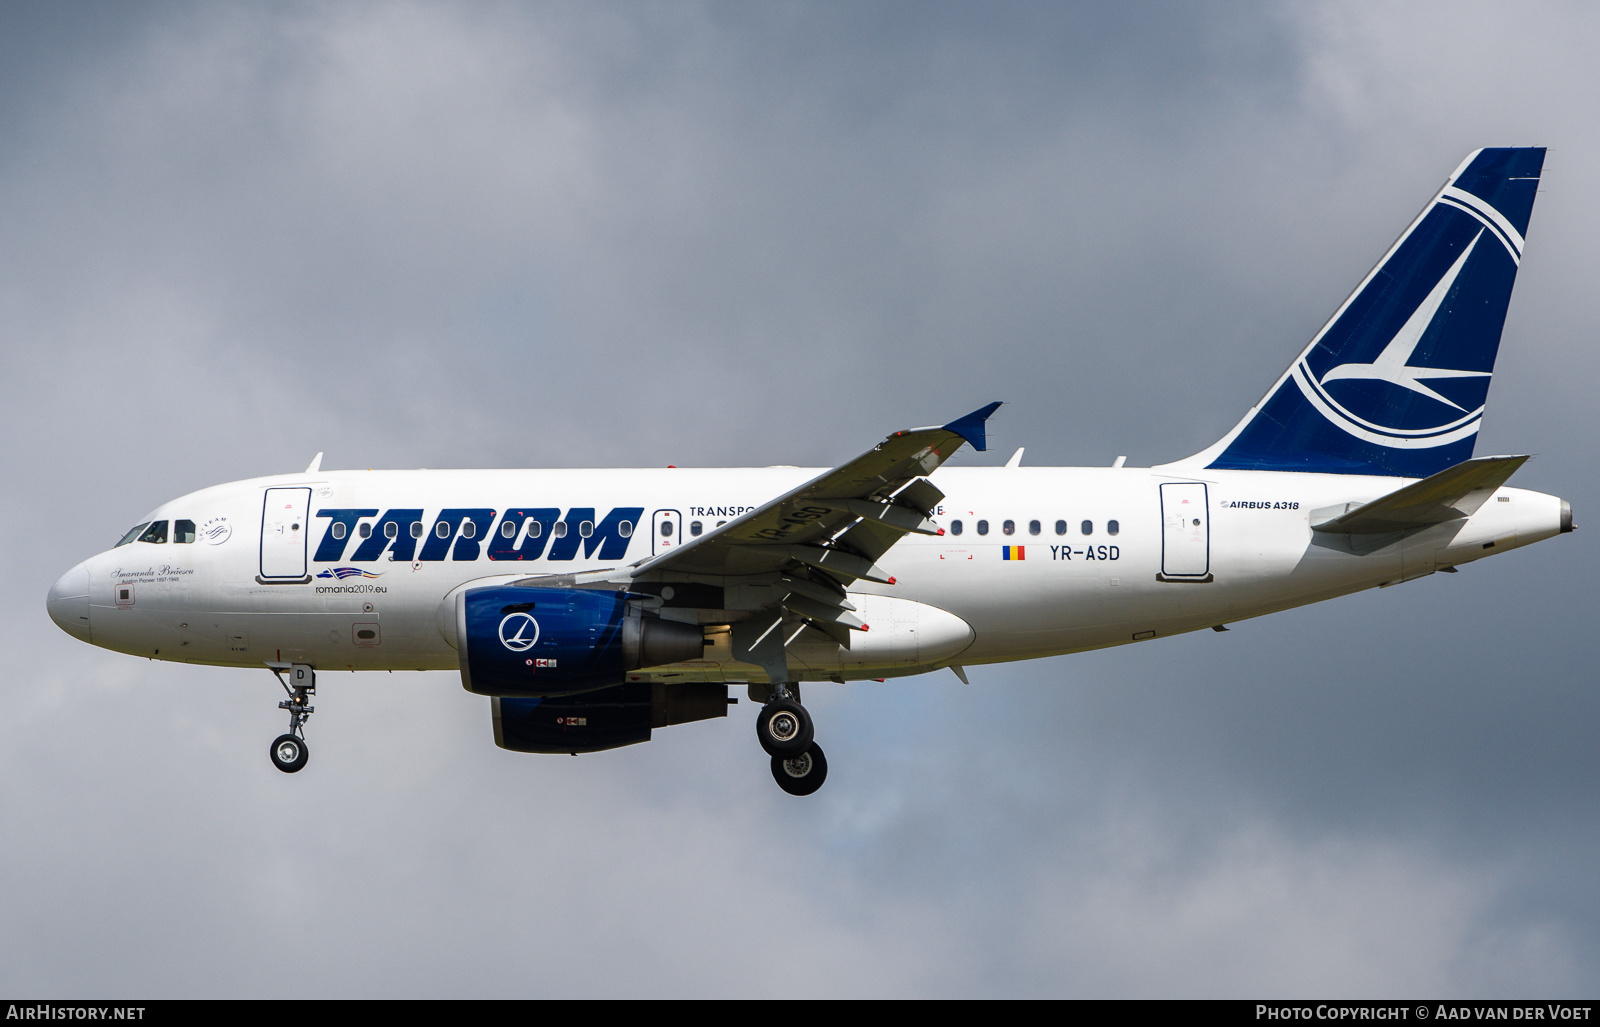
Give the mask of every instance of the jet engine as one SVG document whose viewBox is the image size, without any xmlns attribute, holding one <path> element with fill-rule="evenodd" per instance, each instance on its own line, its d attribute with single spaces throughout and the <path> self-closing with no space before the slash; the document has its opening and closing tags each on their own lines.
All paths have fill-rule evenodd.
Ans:
<svg viewBox="0 0 1600 1027">
<path fill-rule="evenodd" d="M 567 695 L 620 685 L 628 670 L 700 659 L 705 642 L 700 626 L 645 615 L 623 592 L 514 586 L 487 586 L 458 592 L 455 603 L 455 638 L 464 688 L 479 694 L 510 697 L 541 697 Z"/>
</svg>

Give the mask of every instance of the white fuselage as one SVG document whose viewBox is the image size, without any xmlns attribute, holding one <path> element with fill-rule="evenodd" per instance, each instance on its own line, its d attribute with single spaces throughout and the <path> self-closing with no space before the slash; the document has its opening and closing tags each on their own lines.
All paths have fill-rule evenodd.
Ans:
<svg viewBox="0 0 1600 1027">
<path fill-rule="evenodd" d="M 301 663 L 328 670 L 456 669 L 459 661 L 445 599 L 465 583 L 625 567 L 712 528 L 817 476 L 815 468 L 337 472 L 259 478 L 202 490 L 160 506 L 146 520 L 194 523 L 196 541 L 129 542 L 95 556 L 66 574 L 52 592 L 51 615 L 72 633 L 104 648 L 166 660 L 259 668 L 264 662 Z M 1117 468 L 944 468 L 931 476 L 947 498 L 933 516 L 943 536 L 907 535 L 879 560 L 895 584 L 855 583 L 850 596 L 870 630 L 853 634 L 849 649 L 813 629 L 796 636 L 788 651 L 794 679 L 860 679 L 1069 653 L 1204 628 L 1407 579 L 1544 539 L 1561 531 L 1560 499 L 1504 486 L 1470 518 L 1430 527 L 1366 552 L 1310 529 L 1314 512 L 1339 504 L 1369 501 L 1398 488 L 1399 479 L 1308 473 Z M 731 658 L 725 636 L 711 629 L 704 659 L 630 675 L 633 680 L 746 682 L 766 675 Z M 659 615 L 711 625 L 738 620 L 759 608 L 762 596 L 729 587 L 721 609 L 658 606 Z M 347 521 L 344 539 L 329 539 L 340 510 L 373 512 Z M 606 518 L 613 512 L 608 541 L 578 534 Z M 381 536 L 390 511 L 405 511 L 393 543 Z M 557 547 L 555 519 L 567 524 L 568 539 Z M 516 523 L 510 538 L 499 534 L 510 510 Z"/>
</svg>

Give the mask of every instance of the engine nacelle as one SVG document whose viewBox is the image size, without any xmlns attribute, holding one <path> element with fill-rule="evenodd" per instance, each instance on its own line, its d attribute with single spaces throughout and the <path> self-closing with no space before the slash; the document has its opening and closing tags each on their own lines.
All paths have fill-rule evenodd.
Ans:
<svg viewBox="0 0 1600 1027">
<path fill-rule="evenodd" d="M 456 597 L 455 638 L 464 688 L 490 696 L 559 696 L 621 685 L 625 671 L 701 658 L 705 641 L 700 626 L 648 617 L 628 602 L 626 592 L 510 586 L 491 586 L 461 591 Z"/>
</svg>

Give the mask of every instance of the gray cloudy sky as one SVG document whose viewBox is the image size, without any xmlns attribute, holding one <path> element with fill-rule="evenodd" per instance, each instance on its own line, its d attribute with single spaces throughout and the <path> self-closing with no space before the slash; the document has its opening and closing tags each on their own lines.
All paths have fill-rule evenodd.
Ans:
<svg viewBox="0 0 1600 1027">
<path fill-rule="evenodd" d="M 0 993 L 67 996 L 660 996 L 1593 995 L 1600 987 L 1594 593 L 1597 570 L 1595 274 L 1600 211 L 1581 185 L 1599 161 L 1600 13 L 1584 4 L 1456 3 L 1444 4 L 356 4 L 7 3 L 0 11 L 0 402 L 8 536 L 0 641 L 14 657 L 0 741 Z M 1515 483 L 1571 499 L 1581 531 L 1464 570 L 1211 632 L 1112 651 L 891 683 L 808 688 L 832 776 L 808 802 L 775 789 L 742 704 L 727 721 L 662 730 L 651 744 L 575 760 L 496 750 L 486 704 L 447 673 L 328 677 L 318 699 L 308 772 L 285 778 L 265 758 L 284 720 L 268 673 L 140 662 L 76 643 L 45 617 L 49 583 L 163 500 L 220 481 L 300 468 L 320 449 L 329 467 L 836 464 L 895 428 L 940 421 L 1001 398 L 988 463 L 1026 445 L 1028 463 L 1154 463 L 1195 452 L 1232 426 L 1467 151 L 1513 143 L 1551 146 L 1479 453 L 1536 452 Z"/>
</svg>

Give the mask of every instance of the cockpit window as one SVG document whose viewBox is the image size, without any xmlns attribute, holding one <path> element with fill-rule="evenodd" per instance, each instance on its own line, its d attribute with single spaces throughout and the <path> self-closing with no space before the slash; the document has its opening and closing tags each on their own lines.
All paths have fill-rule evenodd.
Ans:
<svg viewBox="0 0 1600 1027">
<path fill-rule="evenodd" d="M 195 523 L 191 520 L 182 519 L 174 522 L 173 542 L 183 544 L 191 544 L 195 542 L 196 536 Z"/>
<path fill-rule="evenodd" d="M 129 530 L 113 548 L 122 546 L 130 543 L 136 540 L 147 527 L 149 527 L 150 522 L 144 522 Z"/>
<path fill-rule="evenodd" d="M 168 530 L 168 522 L 163 520 L 150 523 L 146 530 L 138 537 L 137 541 L 146 543 L 163 544 L 167 542 Z"/>
</svg>

